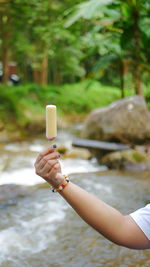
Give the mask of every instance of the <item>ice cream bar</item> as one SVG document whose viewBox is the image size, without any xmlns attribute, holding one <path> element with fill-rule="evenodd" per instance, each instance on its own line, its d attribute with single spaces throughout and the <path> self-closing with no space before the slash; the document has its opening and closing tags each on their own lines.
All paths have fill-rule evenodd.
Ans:
<svg viewBox="0 0 150 267">
<path fill-rule="evenodd" d="M 56 106 L 54 105 L 47 105 L 46 108 L 46 136 L 49 140 L 53 140 L 57 135 L 57 121 Z"/>
</svg>

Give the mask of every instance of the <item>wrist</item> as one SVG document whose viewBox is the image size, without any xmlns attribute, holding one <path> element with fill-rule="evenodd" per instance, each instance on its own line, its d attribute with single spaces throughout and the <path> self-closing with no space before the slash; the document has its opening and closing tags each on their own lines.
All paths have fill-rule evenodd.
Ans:
<svg viewBox="0 0 150 267">
<path fill-rule="evenodd" d="M 68 184 L 69 183 L 69 179 L 68 176 L 64 175 L 63 176 L 63 182 L 56 187 L 53 187 L 51 188 L 53 193 L 58 192 L 60 193 Z"/>
<path fill-rule="evenodd" d="M 63 174 L 59 173 L 56 173 L 58 174 L 54 177 L 55 178 L 51 180 L 51 185 L 54 189 L 57 188 L 62 184 L 63 184 L 63 183 L 65 180 L 65 176 Z"/>
</svg>

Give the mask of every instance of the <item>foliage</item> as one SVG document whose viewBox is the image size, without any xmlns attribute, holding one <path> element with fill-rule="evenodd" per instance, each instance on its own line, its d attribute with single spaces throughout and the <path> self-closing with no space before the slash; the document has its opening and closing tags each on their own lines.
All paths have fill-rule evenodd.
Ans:
<svg viewBox="0 0 150 267">
<path fill-rule="evenodd" d="M 77 114 L 81 113 L 85 115 L 93 109 L 97 107 L 104 106 L 119 98 L 120 93 L 118 88 L 111 88 L 102 85 L 98 82 L 93 80 L 88 80 L 81 83 L 76 83 L 71 85 L 67 84 L 60 87 L 56 86 L 49 86 L 43 87 L 39 85 L 32 84 L 28 84 L 23 86 L 0 86 L 0 97 L 2 101 L 0 108 L 1 114 L 1 119 L 8 122 L 12 120 L 17 122 L 20 127 L 24 127 L 28 122 L 28 121 L 33 120 L 35 115 L 40 114 L 44 116 L 45 109 L 45 105 L 50 103 L 57 105 L 59 114 L 64 114 L 67 116 L 73 114 Z M 104 95 L 104 89 L 106 92 Z"/>
<path fill-rule="evenodd" d="M 124 78 L 127 69 L 132 72 L 135 86 L 135 91 L 138 95 L 142 93 L 141 88 L 141 76 L 143 71 L 149 71 L 146 60 L 147 52 L 143 48 L 147 47 L 148 51 L 150 50 L 147 46 L 149 38 L 149 30 L 147 26 L 149 21 L 148 17 L 150 12 L 150 3 L 144 0 L 120 1 L 122 0 L 114 1 L 103 1 L 89 0 L 91 1 L 86 1 L 78 5 L 76 10 L 74 14 L 70 16 L 66 24 L 68 26 L 82 18 L 82 19 L 86 20 L 90 20 L 92 26 L 93 24 L 92 31 L 90 28 L 90 33 L 94 33 L 97 28 L 97 32 L 101 38 L 102 42 L 99 42 L 99 51 L 98 49 L 99 58 L 93 70 L 94 72 L 98 72 L 99 70 L 107 68 L 113 65 L 120 67 L 115 69 L 120 72 L 120 79 L 122 90 L 124 90 Z M 127 67 L 125 65 L 127 57 L 130 61 Z M 97 33 L 96 39 L 98 35 Z"/>
<path fill-rule="evenodd" d="M 13 120 L 20 127 L 25 127 L 29 120 L 33 120 L 38 115 L 45 117 L 45 105 L 49 104 L 49 103 L 57 105 L 59 114 L 67 116 L 81 114 L 86 115 L 92 110 L 99 107 L 103 107 L 108 105 L 114 101 L 120 98 L 120 92 L 119 88 L 107 86 L 102 84 L 95 80 L 86 80 L 79 83 L 75 83 L 71 85 L 67 84 L 60 86 L 50 86 L 42 87 L 41 85 L 29 84 L 17 86 L 10 86 L 12 87 L 1 85 L 0 88 L 0 96 L 1 100 L 0 111 L 0 117 L 3 121 L 7 123 Z M 150 86 L 144 89 L 146 99 L 150 104 Z M 126 97 L 134 94 L 134 90 L 126 90 Z"/>
<path fill-rule="evenodd" d="M 7 65 L 8 61 L 16 60 L 18 65 L 18 70 L 23 82 L 34 82 L 42 84 L 52 83 L 53 84 L 73 83 L 81 79 L 94 77 L 106 83 L 115 84 L 121 87 L 122 91 L 126 86 L 126 79 L 131 72 L 136 91 L 140 85 L 142 79 L 145 84 L 145 77 L 149 77 L 150 67 L 149 68 L 150 52 L 149 42 L 150 40 L 149 20 L 150 8 L 150 2 L 146 0 L 127 0 L 123 1 L 107 0 L 87 0 L 89 1 L 77 0 L 73 1 L 67 0 L 56 0 L 52 1 L 44 0 L 33 0 L 29 1 L 25 0 L 4 0 L 0 2 L 0 25 L 2 29 L 0 33 L 0 53 L 1 61 Z"/>
</svg>

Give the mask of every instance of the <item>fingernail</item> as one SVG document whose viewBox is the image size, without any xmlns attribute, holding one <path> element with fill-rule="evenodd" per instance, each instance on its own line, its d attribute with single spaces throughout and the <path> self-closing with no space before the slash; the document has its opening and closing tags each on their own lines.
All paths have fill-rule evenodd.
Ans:
<svg viewBox="0 0 150 267">
<path fill-rule="evenodd" d="M 57 148 L 57 146 L 58 145 L 54 144 L 53 143 L 52 148 Z"/>
</svg>

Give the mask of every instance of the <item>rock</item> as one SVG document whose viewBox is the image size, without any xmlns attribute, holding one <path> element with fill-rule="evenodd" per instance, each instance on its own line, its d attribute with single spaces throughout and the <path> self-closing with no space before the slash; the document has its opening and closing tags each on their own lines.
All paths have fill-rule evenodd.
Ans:
<svg viewBox="0 0 150 267">
<path fill-rule="evenodd" d="M 144 98 L 138 95 L 131 97 L 119 100 L 115 102 L 107 107 L 102 108 L 94 110 L 87 118 L 84 125 L 82 132 L 82 137 L 89 139 L 97 140 L 118 142 L 130 144 L 131 143 L 136 144 L 134 143 L 140 144 L 145 142 L 150 139 L 150 113 L 147 108 Z"/>
<path fill-rule="evenodd" d="M 106 165 L 111 169 L 117 169 L 136 170 L 150 170 L 150 154 L 144 153 L 146 152 L 139 151 L 132 149 L 129 150 L 119 151 L 111 153 L 108 154 L 99 159 L 100 163 Z"/>
<path fill-rule="evenodd" d="M 73 148 L 73 149 L 68 150 L 63 157 L 64 158 L 81 158 L 87 160 L 91 159 L 92 155 L 91 157 L 91 154 L 88 149 Z"/>
<path fill-rule="evenodd" d="M 63 146 L 58 146 L 57 151 L 60 155 L 61 153 L 61 155 L 63 159 L 68 158 L 80 158 L 88 160 L 91 159 L 92 155 L 91 157 L 91 154 L 88 149 L 78 148 L 72 148 L 68 149 L 67 147 Z"/>
<path fill-rule="evenodd" d="M 67 147 L 59 145 L 57 149 L 57 152 L 63 155 L 67 153 L 68 149 Z"/>
</svg>

